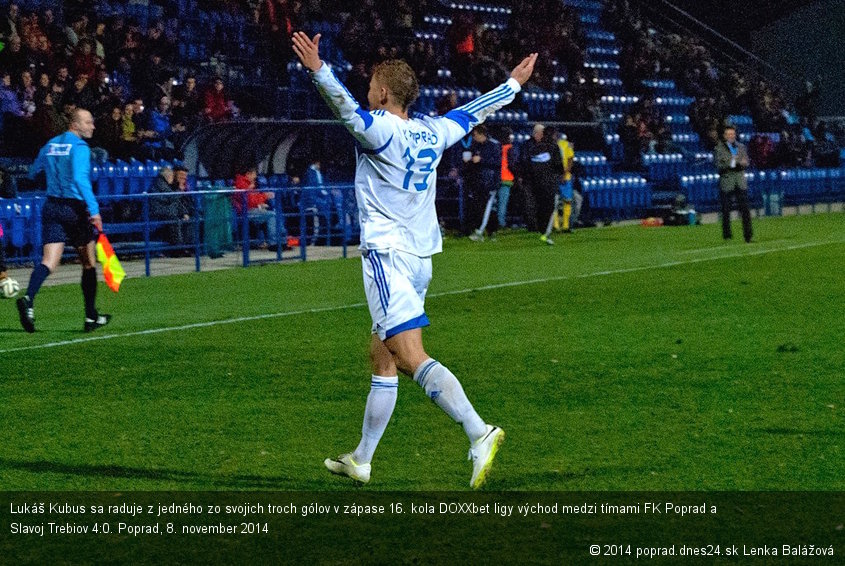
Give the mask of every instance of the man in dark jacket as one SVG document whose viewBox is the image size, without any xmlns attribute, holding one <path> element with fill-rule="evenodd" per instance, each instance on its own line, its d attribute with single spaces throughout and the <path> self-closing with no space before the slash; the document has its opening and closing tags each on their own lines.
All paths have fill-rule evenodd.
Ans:
<svg viewBox="0 0 845 566">
<path fill-rule="evenodd" d="M 520 153 L 519 174 L 523 181 L 526 195 L 524 216 L 528 231 L 543 232 L 554 209 L 555 196 L 563 169 L 560 151 L 555 141 L 549 139 L 545 134 L 545 126 L 541 124 L 536 124 L 532 133 L 532 137 L 525 142 Z M 541 236 L 542 241 L 549 244 L 554 243 L 547 238 Z"/>
<path fill-rule="evenodd" d="M 489 137 L 487 127 L 482 124 L 472 130 L 472 143 L 470 147 L 470 160 L 466 162 L 464 172 L 467 206 L 467 230 L 475 229 L 470 235 L 471 239 L 478 241 L 483 239 L 490 217 L 490 212 L 495 201 L 497 192 L 501 184 L 501 148 L 499 143 Z M 489 232 L 491 236 L 495 234 L 498 222 L 494 216 Z"/>
<path fill-rule="evenodd" d="M 175 171 L 168 167 L 163 167 L 150 190 L 150 195 L 168 195 L 166 196 L 150 196 L 150 218 L 154 220 L 171 222 L 157 231 L 157 237 L 163 238 L 169 245 L 181 247 L 190 246 L 194 243 L 194 229 L 192 217 L 194 213 L 193 201 L 190 196 L 181 194 L 189 189 L 184 181 L 187 176 L 178 174 L 184 172 L 185 168 L 179 168 Z M 178 255 L 189 250 L 179 249 L 173 251 L 173 255 Z M 181 184 L 177 178 L 181 178 Z"/>
</svg>

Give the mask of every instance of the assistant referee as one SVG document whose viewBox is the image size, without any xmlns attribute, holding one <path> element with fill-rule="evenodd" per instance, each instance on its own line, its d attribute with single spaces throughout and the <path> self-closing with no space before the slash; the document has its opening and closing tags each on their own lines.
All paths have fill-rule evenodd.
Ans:
<svg viewBox="0 0 845 566">
<path fill-rule="evenodd" d="M 102 222 L 97 201 L 94 196 L 90 179 L 91 165 L 91 154 L 88 144 L 83 140 L 92 138 L 95 126 L 91 112 L 79 108 L 72 115 L 68 131 L 50 140 L 40 151 L 29 172 L 29 177 L 34 178 L 41 170 L 45 172 L 47 184 L 47 199 L 42 211 L 42 237 L 44 244 L 41 262 L 33 270 L 25 296 L 18 299 L 17 304 L 22 326 L 29 333 L 35 332 L 34 299 L 45 280 L 58 267 L 66 244 L 74 246 L 78 252 L 82 267 L 81 285 L 85 307 L 84 332 L 90 332 L 108 324 L 111 315 L 97 313 L 96 305 L 97 279 L 95 267 L 95 241 L 97 232 L 102 230 Z"/>
</svg>

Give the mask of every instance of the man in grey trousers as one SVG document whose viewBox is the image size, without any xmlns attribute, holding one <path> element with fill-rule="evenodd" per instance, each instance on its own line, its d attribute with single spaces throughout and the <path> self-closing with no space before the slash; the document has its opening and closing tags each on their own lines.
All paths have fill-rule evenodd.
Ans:
<svg viewBox="0 0 845 566">
<path fill-rule="evenodd" d="M 745 171 L 749 165 L 749 159 L 746 146 L 738 142 L 735 127 L 729 124 L 725 129 L 723 135 L 724 142 L 717 144 L 714 152 L 716 165 L 720 176 L 720 193 L 723 239 L 732 239 L 730 216 L 732 205 L 732 199 L 735 199 L 742 219 L 744 240 L 749 244 L 752 239 L 752 230 L 751 217 L 748 202 L 748 186 Z"/>
</svg>

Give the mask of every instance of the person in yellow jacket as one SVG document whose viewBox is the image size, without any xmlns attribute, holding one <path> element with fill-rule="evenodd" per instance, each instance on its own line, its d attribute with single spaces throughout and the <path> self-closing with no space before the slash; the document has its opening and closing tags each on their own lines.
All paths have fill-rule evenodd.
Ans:
<svg viewBox="0 0 845 566">
<path fill-rule="evenodd" d="M 567 139 L 566 135 L 553 132 L 552 139 L 556 139 L 563 166 L 563 172 L 558 193 L 555 198 L 555 206 L 544 236 L 548 238 L 553 230 L 570 232 L 570 218 L 572 210 L 573 191 L 572 186 L 572 169 L 574 157 L 574 147 Z"/>
<path fill-rule="evenodd" d="M 558 215 L 559 223 L 558 229 L 567 232 L 571 231 L 570 221 L 572 216 L 573 202 L 575 195 L 573 190 L 572 175 L 572 171 L 574 159 L 574 148 L 563 133 L 559 138 L 558 142 L 564 166 L 564 172 L 560 189 L 562 203 L 562 207 L 561 211 Z"/>
</svg>

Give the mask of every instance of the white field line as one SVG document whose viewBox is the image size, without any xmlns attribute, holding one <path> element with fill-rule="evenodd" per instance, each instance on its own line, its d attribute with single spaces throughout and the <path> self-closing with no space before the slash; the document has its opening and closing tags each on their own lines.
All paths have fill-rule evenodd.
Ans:
<svg viewBox="0 0 845 566">
<path fill-rule="evenodd" d="M 680 250 L 674 253 L 680 254 L 687 254 L 724 249 L 724 246 L 715 245 L 703 248 L 699 248 L 686 250 Z M 779 239 L 775 240 L 770 240 L 763 243 L 760 245 L 767 245 L 782 242 L 791 241 L 788 239 Z"/>
<path fill-rule="evenodd" d="M 576 279 L 631 273 L 725 259 L 755 256 L 821 246 L 845 243 L 845 239 L 832 241 L 818 241 L 771 249 L 755 249 L 751 251 L 737 252 L 710 257 L 705 257 L 666 262 L 650 265 L 599 271 L 582 274 L 572 274 L 487 285 L 483 286 L 428 294 L 426 298 L 433 298 L 514 287 Z M 0 350 L 0 354 L 44 349 L 100 341 L 180 331 L 246 322 L 352 309 L 366 306 L 365 301 L 351 304 L 233 318 L 175 326 L 158 328 L 115 334 L 103 334 L 82 338 Z"/>
</svg>

